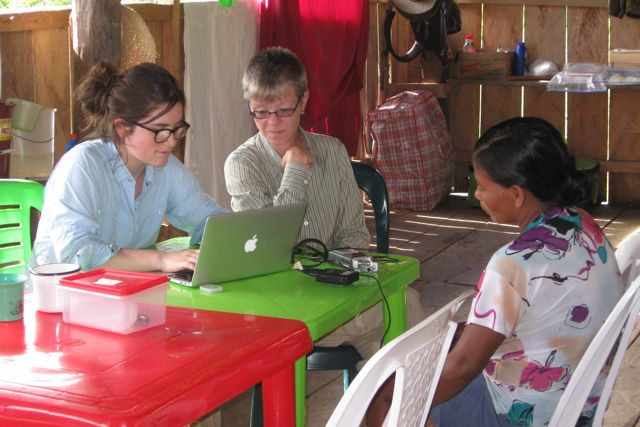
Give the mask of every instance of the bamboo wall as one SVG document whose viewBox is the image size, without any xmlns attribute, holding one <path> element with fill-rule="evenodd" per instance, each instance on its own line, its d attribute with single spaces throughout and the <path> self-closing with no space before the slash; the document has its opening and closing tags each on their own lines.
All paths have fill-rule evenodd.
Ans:
<svg viewBox="0 0 640 427">
<path fill-rule="evenodd" d="M 69 22 L 70 8 L 61 8 L 54 10 L 14 13 L 0 12 L 0 53 L 2 57 L 2 98 L 19 98 L 35 102 L 44 106 L 56 108 L 55 162 L 61 156 L 71 130 L 70 57 L 72 53 Z M 158 62 L 182 78 L 182 49 L 181 40 L 176 43 L 176 34 L 180 36 L 180 32 L 175 30 L 174 5 L 163 5 L 140 4 L 130 6 L 144 19 L 154 37 L 159 56 Z"/>
<path fill-rule="evenodd" d="M 391 60 L 389 83 L 381 94 L 378 90 L 380 82 L 376 66 L 367 68 L 367 88 L 363 102 L 367 108 L 373 108 L 387 96 L 411 88 L 430 88 L 446 99 L 450 132 L 455 148 L 454 158 L 456 162 L 455 187 L 466 191 L 467 166 L 470 162 L 470 150 L 480 133 L 495 123 L 514 116 L 527 115 L 543 117 L 559 128 L 565 134 L 574 155 L 597 159 L 600 163 L 601 193 L 606 195 L 608 178 L 609 200 L 614 203 L 640 203 L 640 123 L 637 106 L 640 101 L 639 88 L 614 89 L 607 93 L 588 94 L 547 92 L 545 83 L 535 82 L 450 80 L 444 85 L 428 85 L 424 81 L 437 81 L 438 75 L 415 60 L 407 64 Z M 461 32 L 451 36 L 449 41 L 453 53 L 460 48 L 465 34 L 473 34 L 477 44 L 489 49 L 506 46 L 513 48 L 519 40 L 525 40 L 530 61 L 536 58 L 550 59 L 562 67 L 566 61 L 607 64 L 609 48 L 640 49 L 640 20 L 609 18 L 606 0 L 493 0 L 482 3 L 472 0 L 458 0 L 462 15 L 463 28 Z M 379 64 L 381 28 L 388 0 L 371 0 L 369 62 Z M 413 42 L 413 35 L 406 19 L 395 17 L 393 34 L 395 48 L 403 53 Z"/>
</svg>

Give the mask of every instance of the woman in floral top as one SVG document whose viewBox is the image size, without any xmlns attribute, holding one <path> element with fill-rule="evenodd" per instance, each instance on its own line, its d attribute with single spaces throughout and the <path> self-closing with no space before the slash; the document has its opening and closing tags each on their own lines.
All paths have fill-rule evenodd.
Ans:
<svg viewBox="0 0 640 427">
<path fill-rule="evenodd" d="M 592 217 L 587 212 L 571 207 L 584 194 L 583 177 L 575 168 L 575 163 L 558 131 L 542 119 L 525 117 L 508 120 L 489 129 L 475 145 L 473 157 L 474 172 L 478 185 L 475 195 L 484 210 L 494 222 L 517 225 L 521 233 L 515 240 L 496 251 L 479 280 L 466 325 L 446 361 L 435 396 L 430 419 L 438 427 L 489 426 L 544 426 L 548 423 L 566 385 L 589 344 L 622 294 L 623 285 L 612 247 Z M 598 401 L 599 394 L 593 391 L 583 411 L 587 417 Z M 370 425 L 376 425 L 377 402 L 370 413 Z"/>
</svg>

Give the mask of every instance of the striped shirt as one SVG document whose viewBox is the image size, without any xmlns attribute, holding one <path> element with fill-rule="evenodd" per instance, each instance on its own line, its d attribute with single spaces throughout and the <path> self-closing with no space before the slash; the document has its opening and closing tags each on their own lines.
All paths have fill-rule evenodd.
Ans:
<svg viewBox="0 0 640 427">
<path fill-rule="evenodd" d="M 283 172 L 280 168 L 281 157 L 259 132 L 230 154 L 225 163 L 224 171 L 227 189 L 232 198 L 231 207 L 235 211 L 298 203 L 307 203 L 306 215 L 300 234 L 300 239 L 313 238 L 321 240 L 330 248 L 346 247 L 368 249 L 370 236 L 365 224 L 363 204 L 353 173 L 347 152 L 341 141 L 326 135 L 310 133 L 300 129 L 304 142 L 314 157 L 314 165 L 311 169 L 299 164 L 288 162 Z"/>
</svg>

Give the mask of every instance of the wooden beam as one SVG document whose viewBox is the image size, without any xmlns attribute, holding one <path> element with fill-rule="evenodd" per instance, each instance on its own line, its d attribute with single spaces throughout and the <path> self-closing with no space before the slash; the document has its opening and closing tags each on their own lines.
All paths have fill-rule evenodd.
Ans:
<svg viewBox="0 0 640 427">
<path fill-rule="evenodd" d="M 600 165 L 600 171 L 605 172 L 627 174 L 640 174 L 640 162 L 636 161 L 622 161 L 602 160 L 596 159 Z M 471 152 L 467 150 L 454 150 L 451 156 L 452 161 L 458 163 L 471 164 Z"/>
<path fill-rule="evenodd" d="M 640 162 L 636 161 L 610 161 L 599 160 L 601 170 L 608 172 L 617 173 L 625 173 L 640 174 Z"/>
<path fill-rule="evenodd" d="M 494 4 L 517 5 L 551 6 L 565 6 L 588 7 L 595 7 L 608 8 L 608 0 L 456 0 L 456 4 Z M 387 4 L 390 0 L 369 0 L 369 4 Z"/>
<path fill-rule="evenodd" d="M 9 13 L 5 11 L 0 12 L 0 33 L 37 30 L 49 30 L 59 28 L 66 28 L 69 23 L 70 8 L 66 7 L 58 10 L 52 10 L 32 12 Z"/>
<path fill-rule="evenodd" d="M 605 8 L 608 7 L 608 0 L 457 0 L 457 3 L 462 4 L 492 4 L 515 5 L 551 6 L 565 6 L 588 7 L 601 7 Z"/>
<path fill-rule="evenodd" d="M 59 28 L 67 28 L 69 25 L 69 17 L 71 13 L 71 7 L 61 7 L 57 9 L 32 11 L 31 9 L 26 11 L 14 12 L 0 11 L 0 33 L 39 30 L 49 30 Z M 172 17 L 173 5 L 143 4 L 128 4 L 126 5 L 134 10 L 146 21 L 171 21 Z"/>
<path fill-rule="evenodd" d="M 130 3 L 125 6 L 129 7 L 135 11 L 146 21 L 168 21 L 172 20 L 173 5 L 146 4 L 142 3 Z"/>
</svg>

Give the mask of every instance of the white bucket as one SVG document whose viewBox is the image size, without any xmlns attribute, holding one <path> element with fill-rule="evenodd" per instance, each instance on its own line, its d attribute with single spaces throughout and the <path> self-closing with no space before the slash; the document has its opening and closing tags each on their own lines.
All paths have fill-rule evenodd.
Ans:
<svg viewBox="0 0 640 427">
<path fill-rule="evenodd" d="M 12 117 L 13 117 L 13 128 L 22 131 L 29 132 L 33 130 L 37 122 L 40 113 L 44 107 L 42 105 L 25 100 L 16 98 L 10 98 L 6 101 L 14 105 Z"/>
<path fill-rule="evenodd" d="M 55 108 L 49 108 L 43 107 L 39 113 L 38 118 L 32 130 L 28 132 L 19 130 L 14 127 L 13 132 L 13 146 L 14 150 L 11 155 L 10 168 L 10 174 L 11 178 L 45 179 L 49 176 L 53 168 L 55 139 Z"/>
<path fill-rule="evenodd" d="M 32 285 L 36 310 L 53 313 L 62 312 L 62 295 L 58 286 L 60 279 L 80 271 L 80 267 L 78 264 L 58 263 L 53 263 L 35 266 L 30 269 L 31 285 Z"/>
</svg>

